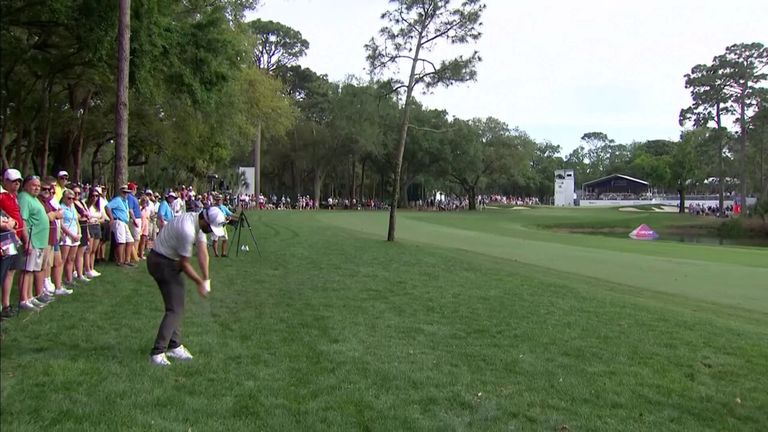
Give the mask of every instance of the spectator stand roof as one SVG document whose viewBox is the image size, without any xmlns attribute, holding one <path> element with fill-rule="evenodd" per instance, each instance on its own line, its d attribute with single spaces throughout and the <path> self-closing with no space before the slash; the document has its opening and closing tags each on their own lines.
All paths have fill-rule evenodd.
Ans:
<svg viewBox="0 0 768 432">
<path fill-rule="evenodd" d="M 583 184 L 584 187 L 589 186 L 597 187 L 606 182 L 606 185 L 611 184 L 621 185 L 622 186 L 627 184 L 627 181 L 630 182 L 647 187 L 649 186 L 649 183 L 645 181 L 628 176 L 620 174 L 612 174 Z"/>
<path fill-rule="evenodd" d="M 582 190 L 586 193 L 600 195 L 604 193 L 626 194 L 626 197 L 617 197 L 620 199 L 630 199 L 632 194 L 644 193 L 649 190 L 649 183 L 645 181 L 628 176 L 619 174 L 615 174 L 607 176 L 582 184 Z"/>
</svg>

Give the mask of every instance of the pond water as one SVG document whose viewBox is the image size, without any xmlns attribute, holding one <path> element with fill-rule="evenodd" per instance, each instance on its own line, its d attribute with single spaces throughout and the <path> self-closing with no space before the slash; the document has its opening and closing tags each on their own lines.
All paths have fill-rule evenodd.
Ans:
<svg viewBox="0 0 768 432">
<path fill-rule="evenodd" d="M 628 237 L 628 233 L 602 230 L 597 230 L 593 231 L 582 229 L 576 229 L 574 230 L 565 230 L 573 233 L 593 235 L 597 235 L 615 238 L 623 238 L 629 241 L 659 241 L 689 243 L 712 245 L 737 246 L 768 247 L 768 238 L 763 237 L 753 238 L 729 239 L 720 238 L 716 236 L 697 234 L 685 234 L 659 233 L 659 238 L 656 240 L 633 240 Z"/>
<path fill-rule="evenodd" d="M 683 242 L 681 243 L 695 243 L 711 245 L 721 245 L 744 246 L 768 247 L 768 238 L 756 238 L 734 239 L 727 239 L 709 236 L 694 236 L 690 235 L 682 236 L 669 235 L 660 240 Z"/>
</svg>

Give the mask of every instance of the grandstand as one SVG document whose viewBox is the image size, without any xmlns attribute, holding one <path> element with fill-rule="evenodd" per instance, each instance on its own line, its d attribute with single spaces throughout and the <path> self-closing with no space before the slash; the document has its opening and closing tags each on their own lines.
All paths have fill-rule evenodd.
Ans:
<svg viewBox="0 0 768 432">
<path fill-rule="evenodd" d="M 614 174 L 582 184 L 582 199 L 591 200 L 609 200 L 613 201 L 622 200 L 643 200 L 651 198 L 650 187 L 648 182 L 621 174 Z"/>
</svg>

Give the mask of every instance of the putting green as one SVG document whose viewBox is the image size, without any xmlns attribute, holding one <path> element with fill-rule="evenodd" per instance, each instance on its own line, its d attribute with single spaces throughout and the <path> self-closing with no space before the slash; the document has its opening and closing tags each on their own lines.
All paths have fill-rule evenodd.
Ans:
<svg viewBox="0 0 768 432">
<path fill-rule="evenodd" d="M 527 228 L 525 224 L 531 222 L 531 215 L 517 220 L 516 212 L 493 211 L 472 214 L 464 224 L 458 214 L 451 223 L 449 215 L 408 212 L 398 212 L 397 237 L 399 241 L 411 242 L 464 250 L 533 265 L 538 267 L 597 279 L 635 288 L 680 296 L 708 303 L 734 306 L 760 312 L 768 312 L 768 251 L 760 248 L 738 248 L 655 242 L 643 242 L 621 239 L 549 232 Z M 318 217 L 325 222 L 385 239 L 388 215 L 384 213 L 353 212 L 328 214 L 320 212 Z M 497 233 L 487 232 L 489 227 L 505 227 Z M 559 213 L 567 219 L 579 210 Z M 551 218 L 552 213 L 541 213 Z M 611 214 L 619 212 L 605 209 Z"/>
</svg>

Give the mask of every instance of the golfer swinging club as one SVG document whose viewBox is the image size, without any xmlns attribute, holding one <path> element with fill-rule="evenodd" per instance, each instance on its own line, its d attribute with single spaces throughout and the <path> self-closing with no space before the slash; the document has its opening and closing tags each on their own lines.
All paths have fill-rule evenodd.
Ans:
<svg viewBox="0 0 768 432">
<path fill-rule="evenodd" d="M 190 360 L 194 357 L 181 343 L 180 325 L 183 315 L 185 299 L 184 282 L 181 275 L 182 271 L 197 284 L 198 293 L 205 298 L 210 291 L 209 259 L 205 234 L 212 233 L 220 237 L 224 235 L 226 217 L 218 207 L 211 207 L 198 213 L 186 213 L 176 217 L 166 224 L 159 234 L 147 260 L 148 271 L 158 284 L 165 306 L 165 314 L 161 323 L 150 357 L 151 363 L 160 366 L 170 366 L 168 357 L 180 360 Z M 197 248 L 198 261 L 202 277 L 197 274 L 190 261 L 195 244 Z"/>
</svg>

